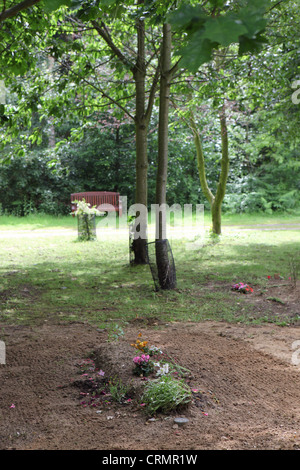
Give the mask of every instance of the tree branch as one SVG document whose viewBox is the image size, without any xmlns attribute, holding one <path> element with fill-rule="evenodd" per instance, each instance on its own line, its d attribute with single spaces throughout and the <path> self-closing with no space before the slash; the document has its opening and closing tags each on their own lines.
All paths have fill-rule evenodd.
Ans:
<svg viewBox="0 0 300 470">
<path fill-rule="evenodd" d="M 206 177 L 205 162 L 202 145 L 200 136 L 194 118 L 192 111 L 191 110 L 189 118 L 189 125 L 193 133 L 195 146 L 196 148 L 197 162 L 199 177 L 201 188 L 208 201 L 211 206 L 214 202 L 215 198 L 208 185 Z"/>
<path fill-rule="evenodd" d="M 20 12 L 27 8 L 36 4 L 40 2 L 42 0 L 25 0 L 21 2 L 14 6 L 13 6 L 7 10 L 3 10 L 0 15 L 0 22 L 4 21 L 5 19 L 10 18 L 17 15 Z"/>
<path fill-rule="evenodd" d="M 95 29 L 98 33 L 104 40 L 110 48 L 114 54 L 115 55 L 120 59 L 123 64 L 127 66 L 130 65 L 130 64 L 126 57 L 122 52 L 114 43 L 108 30 L 106 26 L 102 21 L 101 26 L 96 22 L 98 21 L 93 20 L 92 23 Z"/>
<path fill-rule="evenodd" d="M 104 97 L 109 100 L 109 102 L 114 104 L 120 108 L 128 117 L 134 121 L 134 116 L 123 106 L 118 102 L 119 100 L 114 99 L 105 92 L 102 88 L 95 85 L 83 77 L 81 77 L 81 80 L 88 85 L 93 88 L 100 93 L 101 93 L 102 97 Z M 70 72 L 78 78 L 78 74 L 75 72 L 70 68 L 69 67 L 69 72 Z"/>
<path fill-rule="evenodd" d="M 159 82 L 161 65 L 159 60 L 152 83 L 150 91 L 148 100 L 148 104 L 145 115 L 146 117 L 147 122 L 149 123 L 152 111 L 156 93 L 157 87 Z"/>
</svg>

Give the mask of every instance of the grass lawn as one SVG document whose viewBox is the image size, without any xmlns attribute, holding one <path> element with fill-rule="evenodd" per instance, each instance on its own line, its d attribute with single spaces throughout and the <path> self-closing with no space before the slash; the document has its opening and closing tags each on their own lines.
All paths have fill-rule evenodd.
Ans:
<svg viewBox="0 0 300 470">
<path fill-rule="evenodd" d="M 7 215 L 0 215 L 0 230 L 27 230 L 50 229 L 65 228 L 76 229 L 77 225 L 76 219 L 69 215 L 56 217 L 47 215 L 37 214 L 33 214 L 26 217 L 19 217 Z M 262 213 L 244 214 L 233 214 L 227 213 L 223 214 L 222 219 L 223 225 L 249 225 L 272 224 L 284 223 L 288 224 L 300 223 L 300 210 L 289 213 L 278 213 L 268 214 Z M 211 216 L 209 211 L 205 210 L 204 215 L 204 220 L 205 226 L 209 227 L 211 224 Z M 151 221 L 151 215 L 149 212 L 149 221 Z"/>
<path fill-rule="evenodd" d="M 291 272 L 290 260 L 299 259 L 300 241 L 299 230 L 245 230 L 226 225 L 240 225 L 243 217 L 225 216 L 223 233 L 219 240 L 212 238 L 209 232 L 209 217 L 205 218 L 205 232 L 202 246 L 194 250 L 187 249 L 187 243 L 179 237 L 170 238 L 177 274 L 177 288 L 172 291 L 155 291 L 149 266 L 131 266 L 129 262 L 128 236 L 126 231 L 98 230 L 96 242 L 77 242 L 77 221 L 70 216 L 58 218 L 33 216 L 23 219 L 1 216 L 0 221 L 0 255 L 1 259 L 0 296 L 0 324 L 35 324 L 46 321 L 84 321 L 100 327 L 119 327 L 138 318 L 167 321 L 201 321 L 206 319 L 247 322 L 252 321 L 273 321 L 268 312 L 259 320 L 253 317 L 250 303 L 240 304 L 240 295 L 233 295 L 231 285 L 236 282 L 245 282 L 257 289 L 263 289 L 270 274 L 278 273 L 287 280 Z M 259 215 L 247 218 L 248 224 L 271 223 L 299 223 L 299 216 L 270 217 L 266 219 Z"/>
</svg>

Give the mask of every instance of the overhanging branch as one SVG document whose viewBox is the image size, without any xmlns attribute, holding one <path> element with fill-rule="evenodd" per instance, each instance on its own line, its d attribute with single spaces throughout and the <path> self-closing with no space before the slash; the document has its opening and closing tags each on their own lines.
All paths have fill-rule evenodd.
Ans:
<svg viewBox="0 0 300 470">
<path fill-rule="evenodd" d="M 2 22 L 7 19 L 17 15 L 20 12 L 40 2 L 42 0 L 25 0 L 15 5 L 10 8 L 6 10 L 3 10 L 0 14 L 0 22 Z"/>
</svg>

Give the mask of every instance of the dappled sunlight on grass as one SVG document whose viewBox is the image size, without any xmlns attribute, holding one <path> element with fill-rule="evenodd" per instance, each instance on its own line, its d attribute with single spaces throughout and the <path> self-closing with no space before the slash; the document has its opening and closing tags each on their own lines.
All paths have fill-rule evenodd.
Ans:
<svg viewBox="0 0 300 470">
<path fill-rule="evenodd" d="M 0 321 L 28 323 L 56 319 L 63 321 L 71 320 L 87 321 L 100 326 L 107 322 L 124 322 L 133 321 L 137 318 L 159 319 L 163 321 L 199 321 L 207 319 L 234 321 L 245 321 L 251 315 L 251 305 L 240 305 L 240 298 L 231 295 L 230 289 L 233 282 L 247 282 L 257 286 L 263 285 L 268 275 L 278 273 L 285 277 L 289 275 L 289 259 L 299 253 L 299 233 L 294 231 L 253 231 L 224 228 L 222 236 L 215 238 L 206 230 L 200 247 L 195 250 L 187 249 L 187 242 L 177 237 L 170 240 L 177 271 L 177 288 L 172 291 L 155 291 L 149 266 L 130 266 L 129 261 L 129 245 L 126 231 L 112 233 L 108 230 L 97 233 L 97 240 L 92 242 L 77 242 L 76 231 L 37 235 L 33 237 L 19 235 L 0 235 L 1 273 L 0 291 L 1 299 Z"/>
</svg>

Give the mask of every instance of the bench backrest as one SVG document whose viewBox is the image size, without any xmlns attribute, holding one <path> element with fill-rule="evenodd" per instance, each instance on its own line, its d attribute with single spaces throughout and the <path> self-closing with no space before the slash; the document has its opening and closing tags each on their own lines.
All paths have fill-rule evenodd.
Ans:
<svg viewBox="0 0 300 470">
<path fill-rule="evenodd" d="M 122 214 L 122 207 L 119 193 L 115 192 L 101 191 L 95 191 L 91 192 L 85 192 L 75 193 L 71 194 L 71 203 L 73 213 L 76 209 L 76 205 L 72 203 L 77 200 L 80 201 L 83 199 L 93 207 L 94 205 L 98 209 L 100 205 L 103 211 L 109 212 L 114 210 L 119 213 L 120 217 Z"/>
</svg>

